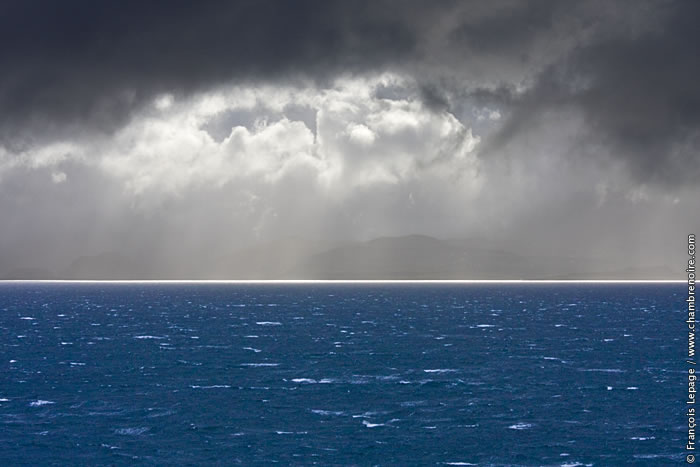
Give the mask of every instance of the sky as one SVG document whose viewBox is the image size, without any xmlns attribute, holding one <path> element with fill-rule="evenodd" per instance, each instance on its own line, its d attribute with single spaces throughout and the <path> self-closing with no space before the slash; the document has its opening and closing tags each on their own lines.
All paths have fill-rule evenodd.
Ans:
<svg viewBox="0 0 700 467">
<path fill-rule="evenodd" d="M 621 267 L 666 265 L 683 271 L 686 235 L 700 230 L 699 150 L 700 146 L 700 2 L 690 1 L 413 1 L 361 0 L 151 1 L 69 1 L 8 0 L 0 8 L 0 275 L 14 268 L 63 269 L 78 257 L 113 253 L 137 256 L 164 269 L 192 262 L 294 237 L 328 247 L 380 237 L 420 234 L 442 239 L 462 239 L 525 254 L 610 259 Z"/>
</svg>

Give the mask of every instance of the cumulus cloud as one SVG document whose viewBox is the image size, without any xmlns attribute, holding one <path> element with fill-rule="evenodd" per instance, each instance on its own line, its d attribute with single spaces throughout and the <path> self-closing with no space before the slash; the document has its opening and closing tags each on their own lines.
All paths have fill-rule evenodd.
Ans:
<svg viewBox="0 0 700 467">
<path fill-rule="evenodd" d="M 456 202 L 467 202 L 478 194 L 483 184 L 474 150 L 480 140 L 450 112 L 435 113 L 417 97 L 390 99 L 377 97 L 377 89 L 390 83 L 397 87 L 413 85 L 394 75 L 384 74 L 375 77 L 341 78 L 325 88 L 312 87 L 301 90 L 280 86 L 234 86 L 176 101 L 169 97 L 157 97 L 151 109 L 145 109 L 126 125 L 108 137 L 79 139 L 28 152 L 5 155 L 6 167 L 45 168 L 53 170 L 52 181 L 70 183 L 70 178 L 60 169 L 68 162 L 88 166 L 123 186 L 122 197 L 141 209 L 153 210 L 174 199 L 186 198 L 199 190 L 223 189 L 237 203 L 249 203 L 240 223 L 254 226 L 255 235 L 266 237 L 278 231 L 279 226 L 268 218 L 277 214 L 276 200 L 279 196 L 302 199 L 307 198 L 330 219 L 380 217 L 394 234 L 406 226 L 406 211 L 384 212 L 381 203 L 354 213 L 347 207 L 374 196 L 400 197 L 400 204 L 416 203 L 418 195 L 438 202 L 446 195 L 445 186 Z M 224 139 L 216 139 L 208 130 L 208 123 L 223 115 L 251 108 L 258 109 L 257 118 L 247 125 L 233 125 Z M 316 117 L 312 129 L 303 121 L 286 114 L 286 110 L 301 106 L 311 109 Z M 375 227 L 359 230 L 360 236 L 383 232 Z M 439 225 L 458 225 L 462 220 L 446 217 Z"/>
<path fill-rule="evenodd" d="M 388 82 L 398 83 L 402 80 L 392 74 L 372 78 L 347 78 L 339 80 L 327 88 L 310 87 L 302 91 L 283 87 L 235 87 L 211 93 L 203 93 L 175 104 L 172 96 L 158 97 L 153 104 L 156 112 L 145 110 L 109 137 L 80 139 L 44 146 L 34 150 L 12 154 L 5 150 L 5 166 L 22 165 L 33 168 L 58 166 L 67 159 L 99 167 L 105 174 L 122 180 L 127 191 L 136 196 L 148 193 L 181 195 L 190 188 L 203 185 L 221 186 L 244 179 L 274 184 L 289 173 L 304 167 L 314 175 L 313 184 L 347 194 L 358 186 L 379 183 L 398 184 L 420 179 L 423 173 L 433 171 L 464 178 L 473 189 L 478 186 L 478 160 L 471 154 L 480 140 L 450 112 L 434 113 L 419 98 L 389 99 L 377 97 L 376 90 Z M 228 135 L 218 141 L 208 130 L 208 123 L 222 114 L 249 109 L 254 106 L 260 109 L 256 119 L 247 125 L 231 125 Z M 301 106 L 311 109 L 316 116 L 314 128 L 286 113 L 286 109 Z"/>
</svg>

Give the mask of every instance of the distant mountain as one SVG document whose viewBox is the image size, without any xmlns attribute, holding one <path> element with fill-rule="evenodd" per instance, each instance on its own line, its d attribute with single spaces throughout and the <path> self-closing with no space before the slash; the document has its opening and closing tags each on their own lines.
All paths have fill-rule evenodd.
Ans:
<svg viewBox="0 0 700 467">
<path fill-rule="evenodd" d="M 291 279 L 306 277 L 299 266 L 304 264 L 308 258 L 328 248 L 326 244 L 319 242 L 313 242 L 295 237 L 290 237 L 276 241 L 264 243 L 238 252 L 228 257 L 225 262 L 220 262 L 220 268 L 225 278 L 236 279 Z"/>
<path fill-rule="evenodd" d="M 354 243 L 328 250 L 312 256 L 298 269 L 296 277 L 305 277 L 317 279 L 659 279 L 682 278 L 667 268 L 630 268 L 622 270 L 615 269 L 614 264 L 605 260 L 564 257 L 532 257 L 519 255 L 499 249 L 484 249 L 474 246 L 474 242 L 463 240 L 441 240 L 426 236 L 413 235 L 409 236 L 380 238 L 366 242 Z"/>
<path fill-rule="evenodd" d="M 313 242 L 293 237 L 289 237 L 277 241 L 264 243 L 232 253 L 223 254 L 216 251 L 207 251 L 203 254 L 175 255 L 164 257 L 149 258 L 145 255 L 135 255 L 107 252 L 99 255 L 79 257 L 67 268 L 59 274 L 59 278 L 68 279 L 288 279 L 295 278 L 298 270 L 297 265 L 301 264 L 309 257 L 327 247 L 321 242 Z"/>
<path fill-rule="evenodd" d="M 514 264 L 520 263 L 523 259 L 508 252 L 463 248 L 453 243 L 421 235 L 410 236 L 378 238 L 367 242 L 355 243 L 332 249 L 313 256 L 301 267 L 299 273 L 311 278 L 346 279 L 473 279 L 520 278 L 509 268 Z"/>
<path fill-rule="evenodd" d="M 367 242 L 349 244 L 314 255 L 298 268 L 298 273 L 306 277 L 317 279 L 432 279 L 464 278 L 464 274 L 469 272 L 470 261 L 466 252 L 447 243 L 428 236 L 412 235 L 411 236 L 378 238 Z"/>
<path fill-rule="evenodd" d="M 144 253 L 140 255 L 110 252 L 77 258 L 69 267 L 55 275 L 43 269 L 13 268 L 2 276 L 7 279 L 295 279 L 683 279 L 682 271 L 674 271 L 665 266 L 653 267 L 629 267 L 622 269 L 613 262 L 602 259 L 518 255 L 498 248 L 496 243 L 461 239 L 441 240 L 420 234 L 396 237 L 383 237 L 364 242 L 355 242 L 334 246 L 292 237 L 262 244 L 228 254 L 205 250 L 205 254 L 194 254 L 153 258 Z"/>
</svg>

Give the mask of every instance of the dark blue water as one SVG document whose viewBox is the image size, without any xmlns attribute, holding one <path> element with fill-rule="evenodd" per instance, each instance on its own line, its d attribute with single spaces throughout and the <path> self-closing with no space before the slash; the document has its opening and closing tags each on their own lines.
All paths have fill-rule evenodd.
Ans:
<svg viewBox="0 0 700 467">
<path fill-rule="evenodd" d="M 683 285 L 301 285 L 13 284 L 0 284 L 0 460 L 2 465 L 112 465 L 116 464 L 325 465 L 676 465 L 682 462 L 685 433 Z"/>
</svg>

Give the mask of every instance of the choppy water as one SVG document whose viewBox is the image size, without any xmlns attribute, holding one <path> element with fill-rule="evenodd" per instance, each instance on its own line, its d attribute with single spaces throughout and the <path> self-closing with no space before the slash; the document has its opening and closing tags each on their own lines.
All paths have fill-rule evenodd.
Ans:
<svg viewBox="0 0 700 467">
<path fill-rule="evenodd" d="M 0 459 L 3 465 L 133 464 L 246 465 L 293 464 L 346 465 L 675 465 L 684 460 L 683 285 L 300 285 L 6 284 L 0 285 Z"/>
</svg>

